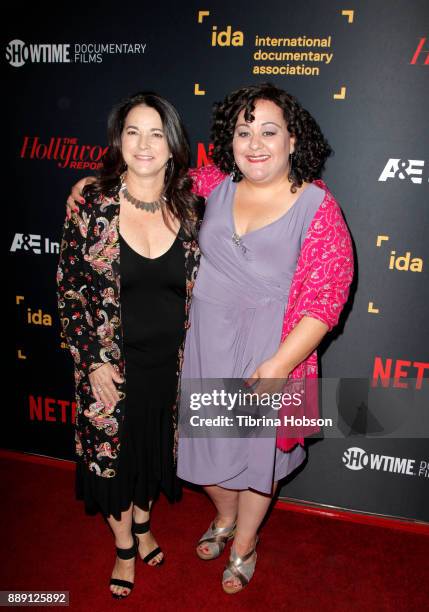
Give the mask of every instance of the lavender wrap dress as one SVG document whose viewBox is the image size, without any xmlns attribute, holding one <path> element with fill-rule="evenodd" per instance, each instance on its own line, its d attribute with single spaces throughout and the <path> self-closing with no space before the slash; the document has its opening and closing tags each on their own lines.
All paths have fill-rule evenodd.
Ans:
<svg viewBox="0 0 429 612">
<path fill-rule="evenodd" d="M 276 221 L 246 234 L 239 241 L 232 239 L 235 232 L 233 207 L 236 184 L 228 176 L 211 194 L 207 201 L 205 216 L 199 235 L 199 241 L 202 254 L 199 272 L 194 286 L 190 314 L 190 326 L 186 339 L 182 379 L 244 378 L 250 376 L 261 363 L 275 354 L 280 344 L 283 321 L 290 287 L 304 239 L 313 217 L 324 197 L 324 191 L 313 184 L 306 188 L 287 212 Z M 214 438 L 210 437 L 179 437 L 178 456 L 178 476 L 186 481 L 202 485 L 216 484 L 229 489 L 253 489 L 266 494 L 271 493 L 273 482 L 284 478 L 304 461 L 307 452 L 299 445 L 287 453 L 277 449 L 275 437 Z"/>
</svg>

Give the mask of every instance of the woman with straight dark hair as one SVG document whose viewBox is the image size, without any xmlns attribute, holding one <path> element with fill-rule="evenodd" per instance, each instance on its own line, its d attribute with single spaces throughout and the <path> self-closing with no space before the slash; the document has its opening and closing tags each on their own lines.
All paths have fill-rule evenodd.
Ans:
<svg viewBox="0 0 429 612">
<path fill-rule="evenodd" d="M 151 506 L 161 489 L 170 501 L 178 500 L 180 489 L 175 471 L 177 374 L 187 320 L 190 296 L 200 254 L 195 239 L 201 215 L 198 197 L 191 193 L 192 180 L 188 177 L 189 145 L 178 113 L 168 101 L 153 93 L 142 92 L 126 99 L 112 110 L 108 124 L 108 148 L 99 177 L 84 189 L 80 209 L 66 218 L 57 277 L 60 318 L 74 360 L 77 403 L 76 432 L 77 474 L 77 497 L 84 500 L 88 511 L 101 510 L 114 533 L 117 555 L 110 584 L 113 598 L 128 596 L 133 586 L 135 557 L 138 553 L 148 565 L 159 567 L 163 561 L 163 553 L 151 533 L 149 521 Z"/>
</svg>

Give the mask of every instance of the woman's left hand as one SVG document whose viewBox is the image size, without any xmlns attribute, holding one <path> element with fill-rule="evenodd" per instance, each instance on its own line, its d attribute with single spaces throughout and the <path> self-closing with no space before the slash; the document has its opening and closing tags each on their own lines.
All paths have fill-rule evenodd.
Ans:
<svg viewBox="0 0 429 612">
<path fill-rule="evenodd" d="M 249 378 L 244 381 L 246 385 L 252 388 L 252 392 L 259 394 L 266 393 L 276 393 L 283 390 L 288 378 L 289 373 L 286 366 L 275 356 L 261 363 Z"/>
</svg>

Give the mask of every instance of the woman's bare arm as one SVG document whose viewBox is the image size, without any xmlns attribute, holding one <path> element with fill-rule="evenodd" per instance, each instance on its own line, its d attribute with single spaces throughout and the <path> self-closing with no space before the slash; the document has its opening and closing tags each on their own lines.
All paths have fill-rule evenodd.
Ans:
<svg viewBox="0 0 429 612">
<path fill-rule="evenodd" d="M 76 182 L 72 187 L 71 193 L 67 199 L 67 217 L 70 217 L 71 213 L 74 212 L 79 213 L 79 208 L 78 204 L 84 202 L 82 195 L 83 188 L 87 185 L 91 184 L 96 180 L 95 177 L 86 177 Z"/>
</svg>

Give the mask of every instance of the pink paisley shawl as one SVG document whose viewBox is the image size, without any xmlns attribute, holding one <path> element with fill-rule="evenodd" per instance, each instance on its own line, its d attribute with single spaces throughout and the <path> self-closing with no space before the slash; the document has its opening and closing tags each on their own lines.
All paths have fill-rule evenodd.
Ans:
<svg viewBox="0 0 429 612">
<path fill-rule="evenodd" d="M 328 326 L 330 332 L 337 324 L 342 310 L 347 300 L 354 270 L 353 253 L 350 235 L 338 204 L 322 180 L 315 180 L 313 183 L 325 191 L 325 196 L 310 224 L 303 244 L 292 281 L 284 317 L 281 343 L 304 316 L 308 316 L 320 320 Z M 293 413 L 295 417 L 305 416 L 310 419 L 317 419 L 319 415 L 318 400 L 318 368 L 317 349 L 291 371 L 289 378 L 305 395 L 305 401 L 297 414 L 296 409 Z M 194 186 L 193 191 L 206 198 L 227 177 L 214 164 L 190 170 Z M 320 431 L 318 424 L 304 427 L 279 426 L 277 430 L 277 447 L 284 451 L 289 451 L 298 444 L 304 445 L 304 437 Z M 285 415 L 292 415 L 291 411 L 284 406 L 278 414 L 282 422 Z"/>
</svg>

